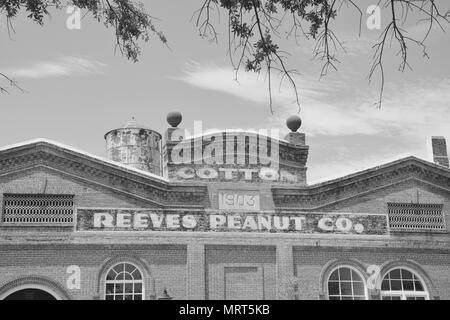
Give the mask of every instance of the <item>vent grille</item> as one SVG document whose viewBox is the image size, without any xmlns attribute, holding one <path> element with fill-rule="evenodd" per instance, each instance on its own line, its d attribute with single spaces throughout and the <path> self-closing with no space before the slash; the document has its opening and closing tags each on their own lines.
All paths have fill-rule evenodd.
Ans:
<svg viewBox="0 0 450 320">
<path fill-rule="evenodd" d="M 443 204 L 431 204 L 409 203 L 388 203 L 388 209 L 389 223 L 391 230 L 408 231 L 441 231 L 445 230 L 445 225 L 443 211 Z"/>
<path fill-rule="evenodd" d="M 4 194 L 2 217 L 2 222 L 9 224 L 33 224 L 60 225 L 73 224 L 73 195 L 59 195 L 37 194 Z"/>
</svg>

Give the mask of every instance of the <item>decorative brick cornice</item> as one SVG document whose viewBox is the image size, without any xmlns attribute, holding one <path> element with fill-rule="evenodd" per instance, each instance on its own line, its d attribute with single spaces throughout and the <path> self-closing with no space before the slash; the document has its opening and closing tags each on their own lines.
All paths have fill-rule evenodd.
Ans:
<svg viewBox="0 0 450 320">
<path fill-rule="evenodd" d="M 412 179 L 430 184 L 447 192 L 450 192 L 450 170 L 414 157 L 408 157 L 383 166 L 377 167 L 354 174 L 337 179 L 314 185 L 299 187 L 281 187 L 277 186 L 272 188 L 273 197 L 276 207 L 282 208 L 311 209 L 322 209 L 329 205 L 379 189 L 388 187 Z"/>
<path fill-rule="evenodd" d="M 145 200 L 157 207 L 166 208 L 201 208 L 210 207 L 207 185 L 203 183 L 176 183 L 150 174 L 146 174 L 93 156 L 44 141 L 38 141 L 31 143 L 0 150 L 0 177 L 32 168 L 45 167 L 76 178 L 112 189 L 116 192 L 121 192 L 129 196 Z M 422 183 L 426 183 L 440 189 L 444 192 L 450 192 L 450 169 L 413 157 L 408 157 L 388 164 L 376 167 L 337 179 L 309 186 L 274 185 L 271 190 L 276 208 L 294 208 L 298 210 L 326 210 L 334 204 L 378 190 L 412 180 Z M 286 163 L 295 164 L 301 164 L 308 151 L 307 146 L 291 146 L 283 142 L 280 146 L 280 156 Z"/>
<path fill-rule="evenodd" d="M 207 193 L 207 187 L 201 184 L 191 185 L 186 183 L 182 186 L 171 184 L 167 181 L 149 176 L 118 166 L 69 150 L 64 149 L 45 142 L 37 142 L 24 147 L 0 151 L 0 176 L 39 166 L 43 166 L 57 170 L 66 174 L 98 184 L 131 194 L 149 201 L 160 207 L 181 206 L 203 207 L 209 200 Z"/>
</svg>

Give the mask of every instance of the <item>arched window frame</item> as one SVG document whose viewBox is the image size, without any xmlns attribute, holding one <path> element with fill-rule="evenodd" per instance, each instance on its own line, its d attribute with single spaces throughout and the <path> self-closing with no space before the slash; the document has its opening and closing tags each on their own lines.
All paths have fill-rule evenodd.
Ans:
<svg viewBox="0 0 450 320">
<path fill-rule="evenodd" d="M 71 300 L 72 296 L 67 292 L 63 286 L 49 278 L 41 276 L 35 275 L 30 275 L 32 276 L 18 278 L 6 284 L 0 288 L 0 300 L 2 300 L 11 294 L 17 291 L 24 289 L 37 289 L 45 291 L 50 294 L 54 296 L 58 300 Z"/>
<path fill-rule="evenodd" d="M 107 292 L 106 288 L 108 284 L 133 284 L 133 299 L 135 294 L 134 291 L 134 283 L 140 283 L 142 289 L 140 294 L 141 296 L 141 301 L 146 299 L 145 291 L 146 287 L 145 282 L 145 274 L 141 268 L 136 264 L 132 262 L 128 261 L 117 261 L 107 269 L 104 275 L 103 288 L 103 299 L 107 301 Z M 127 264 L 133 266 L 140 273 L 141 279 L 137 280 L 107 280 L 108 275 L 116 266 L 121 265 L 125 265 Z M 115 292 L 112 300 L 115 300 Z"/>
<path fill-rule="evenodd" d="M 381 280 L 381 285 L 386 276 L 391 272 L 397 269 L 402 269 L 406 270 L 410 272 L 419 280 L 421 284 L 425 291 L 421 291 L 397 290 L 380 290 L 381 299 L 386 299 L 388 296 L 393 297 L 398 297 L 402 300 L 407 300 L 408 297 L 412 297 L 416 298 L 419 297 L 429 301 L 430 297 L 429 289 L 425 280 L 421 276 L 418 272 L 411 268 L 406 266 L 396 266 L 389 269 L 382 275 Z"/>
<path fill-rule="evenodd" d="M 337 265 L 335 266 L 328 272 L 325 285 L 326 285 L 327 299 L 330 300 L 329 288 L 328 286 L 330 279 L 331 275 L 337 270 L 341 268 L 347 268 L 355 272 L 360 278 L 363 284 L 364 290 L 364 300 L 368 300 L 369 298 L 368 290 L 366 282 L 366 278 L 364 276 L 358 269 L 351 265 L 345 264 L 340 264 L 342 265 Z"/>
</svg>

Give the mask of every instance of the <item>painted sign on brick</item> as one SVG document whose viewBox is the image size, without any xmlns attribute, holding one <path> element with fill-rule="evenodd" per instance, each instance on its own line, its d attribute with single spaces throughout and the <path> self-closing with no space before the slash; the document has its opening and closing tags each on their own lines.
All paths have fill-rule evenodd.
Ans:
<svg viewBox="0 0 450 320">
<path fill-rule="evenodd" d="M 288 213 L 246 212 L 210 212 L 194 213 L 187 211 L 165 212 L 158 210 L 136 209 L 103 209 L 79 208 L 77 212 L 76 231 L 157 231 L 216 232 L 254 232 L 314 234 L 377 235 L 388 235 L 387 218 L 386 214 L 355 214 L 333 213 Z"/>
<path fill-rule="evenodd" d="M 306 146 L 294 147 L 285 141 L 280 141 L 278 129 L 272 129 L 269 136 L 267 130 L 239 132 L 227 130 L 201 135 L 197 133 L 195 137 L 184 139 L 183 129 L 172 131 L 171 142 L 167 144 L 164 155 L 167 160 L 167 174 L 170 180 L 175 181 L 240 182 L 250 183 L 254 182 L 263 183 L 303 183 L 305 179 L 305 166 L 308 150 Z"/>
</svg>

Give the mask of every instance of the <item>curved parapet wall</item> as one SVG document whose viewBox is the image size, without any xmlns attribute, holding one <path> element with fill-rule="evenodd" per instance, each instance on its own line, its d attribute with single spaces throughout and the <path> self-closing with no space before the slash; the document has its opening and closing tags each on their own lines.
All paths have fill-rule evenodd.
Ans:
<svg viewBox="0 0 450 320">
<path fill-rule="evenodd" d="M 222 131 L 201 136 L 178 139 L 167 139 L 165 151 L 165 159 L 167 160 L 168 178 L 172 181 L 234 182 L 238 181 L 250 183 L 271 183 L 306 184 L 306 164 L 308 153 L 308 147 L 304 143 L 304 134 L 302 143 L 296 144 L 270 136 L 253 132 L 237 131 Z"/>
</svg>

